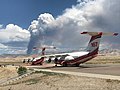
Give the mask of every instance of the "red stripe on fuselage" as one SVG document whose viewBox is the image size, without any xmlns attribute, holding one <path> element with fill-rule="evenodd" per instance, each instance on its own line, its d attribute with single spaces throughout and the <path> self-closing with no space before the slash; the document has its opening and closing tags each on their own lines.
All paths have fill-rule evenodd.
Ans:
<svg viewBox="0 0 120 90">
<path fill-rule="evenodd" d="M 72 64 L 70 65 L 78 63 L 83 63 L 95 57 L 96 57 L 96 56 L 98 53 L 98 48 L 92 52 L 85 55 L 79 57 L 72 60 L 64 61 L 66 60 L 58 60 L 58 64 L 62 64 L 63 61 L 67 63 L 68 64 Z"/>
<path fill-rule="evenodd" d="M 41 58 L 37 60 L 32 62 L 32 65 L 42 64 L 44 60 L 44 57 Z"/>
<path fill-rule="evenodd" d="M 32 62 L 32 65 L 42 64 L 44 61 L 44 57 L 43 57 L 39 59 L 37 59 L 37 60 Z M 42 48 L 42 55 L 45 55 L 45 49 L 47 48 Z"/>
</svg>

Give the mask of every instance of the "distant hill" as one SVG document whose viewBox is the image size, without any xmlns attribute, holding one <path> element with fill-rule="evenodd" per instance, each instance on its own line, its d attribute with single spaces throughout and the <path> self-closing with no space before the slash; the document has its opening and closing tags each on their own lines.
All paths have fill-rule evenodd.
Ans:
<svg viewBox="0 0 120 90">
<path fill-rule="evenodd" d="M 120 49 L 104 49 L 99 51 L 99 55 L 104 55 L 102 56 L 106 55 L 105 56 L 107 55 L 114 56 L 119 56 L 120 54 Z M 1 56 L 0 54 L 0 58 L 4 58 L 9 57 L 10 58 L 23 57 L 28 57 L 32 55 L 22 54 L 2 54 Z M 50 54 L 61 53 L 66 53 L 64 52 L 60 52 L 48 51 L 50 52 L 46 52 L 46 54 Z M 68 52 L 73 52 L 77 50 L 72 50 L 74 51 L 70 51 Z M 39 53 L 39 55 L 40 55 L 40 54 Z"/>
<path fill-rule="evenodd" d="M 24 56 L 25 56 L 25 57 L 30 55 L 22 54 L 2 54 L 1 56 L 0 54 L 0 58 L 7 58 L 5 57 L 14 58 Z"/>
<path fill-rule="evenodd" d="M 101 55 L 118 55 L 116 56 L 120 55 L 120 49 L 102 49 L 104 50 L 100 50 L 99 53 Z"/>
</svg>

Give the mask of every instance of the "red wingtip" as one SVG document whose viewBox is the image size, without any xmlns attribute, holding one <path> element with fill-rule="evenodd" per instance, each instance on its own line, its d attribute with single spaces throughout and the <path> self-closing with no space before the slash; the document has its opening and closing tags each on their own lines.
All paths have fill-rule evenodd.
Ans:
<svg viewBox="0 0 120 90">
<path fill-rule="evenodd" d="M 44 47 L 43 46 L 42 51 L 45 51 L 46 48 Z"/>
<path fill-rule="evenodd" d="M 116 36 L 119 34 L 117 33 L 112 34 Z"/>
<path fill-rule="evenodd" d="M 37 47 L 33 47 L 33 49 L 37 49 Z"/>
<path fill-rule="evenodd" d="M 89 32 L 81 32 L 81 34 L 87 34 Z"/>
<path fill-rule="evenodd" d="M 100 32 L 97 34 L 101 35 L 104 33 Z"/>
</svg>

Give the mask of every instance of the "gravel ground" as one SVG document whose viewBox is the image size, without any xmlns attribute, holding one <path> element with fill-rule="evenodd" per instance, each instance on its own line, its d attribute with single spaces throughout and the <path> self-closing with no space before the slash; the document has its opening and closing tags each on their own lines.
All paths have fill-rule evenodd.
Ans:
<svg viewBox="0 0 120 90">
<path fill-rule="evenodd" d="M 69 75 L 59 74 L 52 74 L 52 75 L 48 73 L 49 74 L 38 73 L 34 73 L 36 74 L 32 74 L 32 75 L 25 78 L 19 81 L 18 81 L 11 85 L 0 87 L 0 90 L 120 90 L 120 81 L 116 81 L 108 80 L 93 78 L 81 77 Z"/>
</svg>

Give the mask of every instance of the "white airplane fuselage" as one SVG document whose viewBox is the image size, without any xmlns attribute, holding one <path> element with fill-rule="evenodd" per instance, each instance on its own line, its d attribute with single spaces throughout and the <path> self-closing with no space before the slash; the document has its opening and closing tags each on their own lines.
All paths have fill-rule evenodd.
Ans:
<svg viewBox="0 0 120 90">
<path fill-rule="evenodd" d="M 83 63 L 97 56 L 97 53 L 95 54 L 87 52 L 82 52 L 84 51 L 80 52 L 76 52 L 70 53 L 65 53 L 69 56 L 65 56 L 64 58 L 64 56 L 57 60 L 59 61 L 55 62 L 57 64 L 59 64 L 63 66 L 72 65 L 80 66 L 78 65 L 82 63 Z"/>
</svg>

